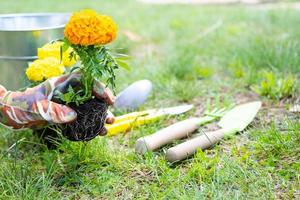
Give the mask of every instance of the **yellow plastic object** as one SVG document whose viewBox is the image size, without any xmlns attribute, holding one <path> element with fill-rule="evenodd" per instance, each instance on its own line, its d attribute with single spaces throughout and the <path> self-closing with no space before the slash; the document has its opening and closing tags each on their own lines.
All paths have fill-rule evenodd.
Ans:
<svg viewBox="0 0 300 200">
<path fill-rule="evenodd" d="M 139 112 L 135 112 L 116 117 L 114 124 L 111 125 L 107 124 L 105 126 L 108 132 L 108 136 L 116 135 L 116 134 L 128 131 L 133 128 L 142 125 L 154 122 L 166 115 L 177 115 L 186 112 L 194 107 L 191 105 L 180 105 L 182 106 L 177 106 L 173 107 L 158 109 L 153 109 Z"/>
<path fill-rule="evenodd" d="M 116 119 L 115 123 L 111 125 L 106 124 L 105 126 L 108 132 L 107 136 L 113 136 L 123 132 L 126 132 L 136 127 L 154 122 L 160 119 L 163 115 L 161 114 L 147 115 L 149 113 L 146 111 L 143 114 L 148 116 L 138 115 L 137 114 L 143 113 L 141 112 L 135 113 L 131 113 L 127 115 L 121 116 L 120 115 L 119 119 Z"/>
<path fill-rule="evenodd" d="M 120 116 L 119 116 L 115 118 L 115 123 L 124 122 L 122 121 L 130 120 L 134 119 L 134 120 L 139 117 L 148 115 L 153 111 L 151 110 L 148 111 L 134 112 Z"/>
</svg>

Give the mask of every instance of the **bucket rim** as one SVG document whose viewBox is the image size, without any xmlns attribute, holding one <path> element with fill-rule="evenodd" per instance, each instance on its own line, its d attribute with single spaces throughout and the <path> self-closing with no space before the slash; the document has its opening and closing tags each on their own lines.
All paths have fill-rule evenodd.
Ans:
<svg viewBox="0 0 300 200">
<path fill-rule="evenodd" d="M 70 17 L 71 13 L 56 13 L 46 12 L 42 12 L 40 13 L 14 13 L 4 14 L 0 14 L 0 18 L 17 17 L 32 17 L 49 16 L 66 16 Z M 28 28 L 20 29 L 8 29 L 0 28 L 0 32 L 14 32 L 31 31 L 41 31 L 46 30 L 63 28 L 65 27 L 65 23 L 57 25 L 40 28 L 32 29 Z"/>
<path fill-rule="evenodd" d="M 12 56 L 0 56 L 0 60 L 12 60 L 27 61 L 34 60 L 38 58 L 37 56 L 14 56 L 16 57 Z"/>
</svg>

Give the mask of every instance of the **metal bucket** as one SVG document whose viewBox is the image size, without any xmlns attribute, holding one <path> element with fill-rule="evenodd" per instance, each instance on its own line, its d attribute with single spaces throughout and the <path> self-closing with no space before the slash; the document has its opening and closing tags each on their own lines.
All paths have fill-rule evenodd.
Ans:
<svg viewBox="0 0 300 200">
<path fill-rule="evenodd" d="M 14 90 L 26 86 L 27 81 L 24 73 L 29 61 L 30 62 L 37 58 L 37 48 L 40 47 L 46 43 L 56 39 L 63 38 L 63 30 L 65 25 L 68 20 L 70 15 L 65 13 L 33 13 L 31 14 L 14 14 L 0 15 L 0 84 L 3 85 L 8 89 Z"/>
</svg>

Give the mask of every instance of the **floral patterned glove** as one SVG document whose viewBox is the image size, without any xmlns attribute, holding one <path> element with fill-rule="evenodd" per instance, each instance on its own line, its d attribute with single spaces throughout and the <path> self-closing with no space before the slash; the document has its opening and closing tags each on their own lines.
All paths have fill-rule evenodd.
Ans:
<svg viewBox="0 0 300 200">
<path fill-rule="evenodd" d="M 50 100 L 57 91 L 64 93 L 70 85 L 78 85 L 81 75 L 78 73 L 74 73 L 69 75 L 65 75 L 49 79 L 39 85 L 32 88 L 28 88 L 24 91 L 7 91 L 4 87 L 0 85 L 0 122 L 9 127 L 14 129 L 29 128 L 39 128 L 51 123 L 58 124 L 62 124 L 74 121 L 77 116 L 76 112 L 67 106 L 56 103 Z M 106 101 L 109 105 L 113 104 L 115 98 L 110 90 L 102 83 L 95 80 L 93 88 L 93 93 L 96 98 Z M 110 113 L 107 122 L 109 123 L 113 123 L 113 117 Z"/>
</svg>

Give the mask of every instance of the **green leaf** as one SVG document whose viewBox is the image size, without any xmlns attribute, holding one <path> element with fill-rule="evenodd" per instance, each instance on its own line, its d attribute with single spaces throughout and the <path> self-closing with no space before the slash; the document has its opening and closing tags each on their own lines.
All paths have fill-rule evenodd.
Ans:
<svg viewBox="0 0 300 200">
<path fill-rule="evenodd" d="M 61 45 L 62 51 L 63 52 L 64 52 L 68 50 L 69 46 L 69 44 L 65 42 L 64 42 L 62 46 Z"/>
<path fill-rule="evenodd" d="M 131 58 L 131 57 L 125 54 L 114 54 L 115 59 L 124 60 L 130 60 Z"/>
<path fill-rule="evenodd" d="M 61 45 L 60 50 L 60 64 L 62 62 L 63 56 L 63 50 Z"/>
<path fill-rule="evenodd" d="M 125 62 L 121 60 L 118 58 L 115 59 L 116 61 L 119 66 L 120 67 L 126 70 L 131 71 L 131 67 Z"/>
<path fill-rule="evenodd" d="M 63 52 L 64 54 L 65 50 L 66 52 L 69 47 L 70 46 L 68 42 L 64 41 L 63 40 L 63 44 L 60 48 L 60 62 L 62 62 L 63 56 Z"/>
</svg>

